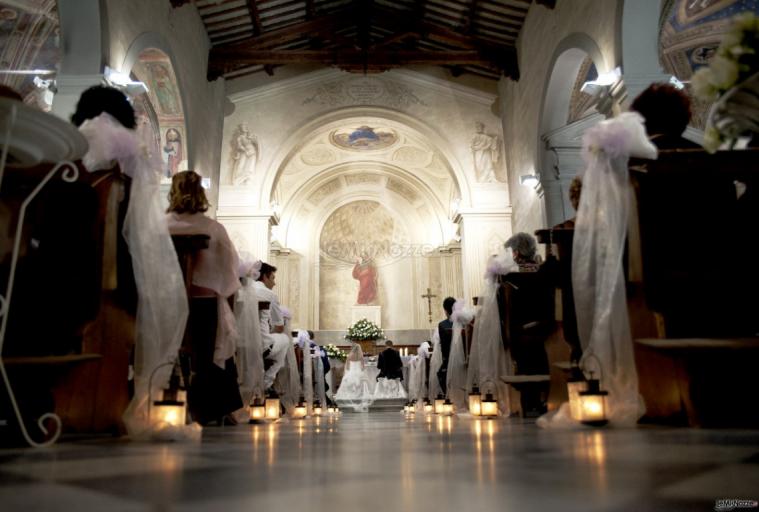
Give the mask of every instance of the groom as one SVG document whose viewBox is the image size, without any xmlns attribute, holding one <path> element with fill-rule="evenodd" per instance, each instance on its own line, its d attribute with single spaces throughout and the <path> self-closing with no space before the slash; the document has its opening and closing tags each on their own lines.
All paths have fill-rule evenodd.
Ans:
<svg viewBox="0 0 759 512">
<path fill-rule="evenodd" d="M 394 379 L 398 379 L 403 380 L 403 376 L 402 372 L 403 364 L 399 353 L 393 347 L 392 341 L 387 340 L 385 344 L 387 348 L 379 355 L 377 367 L 380 372 L 377 377 L 377 381 L 381 378 Z"/>
</svg>

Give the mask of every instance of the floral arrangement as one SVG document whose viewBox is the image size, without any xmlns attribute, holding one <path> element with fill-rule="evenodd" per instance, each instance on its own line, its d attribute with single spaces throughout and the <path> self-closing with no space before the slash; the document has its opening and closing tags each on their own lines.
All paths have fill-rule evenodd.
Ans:
<svg viewBox="0 0 759 512">
<path fill-rule="evenodd" d="M 345 336 L 345 339 L 353 341 L 371 341 L 385 338 L 384 337 L 384 332 L 374 323 L 364 318 L 358 321 L 353 325 L 349 327 Z"/>
<path fill-rule="evenodd" d="M 332 359 L 336 359 L 341 361 L 345 361 L 347 357 L 347 353 L 335 345 L 333 344 L 329 344 L 324 347 L 324 349 L 328 357 Z"/>
<path fill-rule="evenodd" d="M 730 29 L 725 35 L 714 57 L 710 59 L 709 66 L 700 68 L 693 76 L 691 82 L 695 95 L 705 101 L 716 101 L 729 90 L 745 81 L 759 71 L 759 56 L 756 51 L 759 46 L 759 19 L 754 13 L 746 12 L 735 17 Z M 728 129 L 715 126 L 710 122 L 706 130 L 704 140 L 704 147 L 711 152 L 715 151 L 722 143 L 734 139 L 740 134 Z"/>
</svg>

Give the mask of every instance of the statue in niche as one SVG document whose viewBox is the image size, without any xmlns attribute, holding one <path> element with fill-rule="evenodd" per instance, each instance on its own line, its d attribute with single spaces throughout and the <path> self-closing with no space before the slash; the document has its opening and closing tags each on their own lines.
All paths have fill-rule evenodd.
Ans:
<svg viewBox="0 0 759 512">
<path fill-rule="evenodd" d="M 375 302 L 377 294 L 377 271 L 373 261 L 366 253 L 362 253 L 361 259 L 357 257 L 352 273 L 352 277 L 359 281 L 359 287 L 357 301 L 357 305 L 369 305 Z"/>
<path fill-rule="evenodd" d="M 254 135 L 250 133 L 247 123 L 241 123 L 237 128 L 232 138 L 231 145 L 232 177 L 233 185 L 248 185 L 255 173 L 255 169 L 259 153 L 259 147 L 257 139 Z"/>
<path fill-rule="evenodd" d="M 470 145 L 473 155 L 475 175 L 478 182 L 494 182 L 499 181 L 496 176 L 496 166 L 499 160 L 500 154 L 500 142 L 498 137 L 485 133 L 485 128 L 482 122 L 475 123 L 476 132 L 472 140 Z"/>
</svg>

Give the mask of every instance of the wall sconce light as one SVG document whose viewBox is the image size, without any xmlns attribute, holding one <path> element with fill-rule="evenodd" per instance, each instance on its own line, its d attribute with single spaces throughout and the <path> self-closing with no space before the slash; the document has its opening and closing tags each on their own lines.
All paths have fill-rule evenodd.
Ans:
<svg viewBox="0 0 759 512">
<path fill-rule="evenodd" d="M 584 83 L 581 89 L 581 92 L 594 96 L 599 95 L 604 91 L 608 91 L 611 86 L 618 82 L 622 75 L 621 68 L 617 67 L 612 70 L 604 73 L 599 74 L 596 80 L 588 81 Z"/>
<path fill-rule="evenodd" d="M 529 174 L 525 175 L 520 175 L 520 184 L 524 186 L 532 188 L 536 188 L 540 184 L 540 180 L 538 175 L 534 174 Z"/>
<path fill-rule="evenodd" d="M 106 66 L 104 73 L 104 77 L 108 84 L 120 89 L 132 98 L 148 92 L 148 88 L 143 82 L 137 81 L 133 81 L 129 75 L 117 71 L 111 68 Z"/>
</svg>

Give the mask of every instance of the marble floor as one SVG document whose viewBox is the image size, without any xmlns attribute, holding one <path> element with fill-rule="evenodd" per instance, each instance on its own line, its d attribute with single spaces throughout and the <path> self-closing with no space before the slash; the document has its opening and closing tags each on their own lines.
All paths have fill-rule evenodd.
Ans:
<svg viewBox="0 0 759 512">
<path fill-rule="evenodd" d="M 201 444 L 149 444 L 110 439 L 65 441 L 49 449 L 0 450 L 0 511 L 102 510 L 107 511 L 240 510 L 305 511 L 552 511 L 681 511 L 714 510 L 717 498 L 759 500 L 759 431 L 682 429 L 650 427 L 622 430 L 545 431 L 519 419 L 475 420 L 464 418 L 417 418 L 410 421 L 394 411 L 344 415 L 338 420 L 314 419 L 269 425 L 206 428 Z"/>
</svg>

